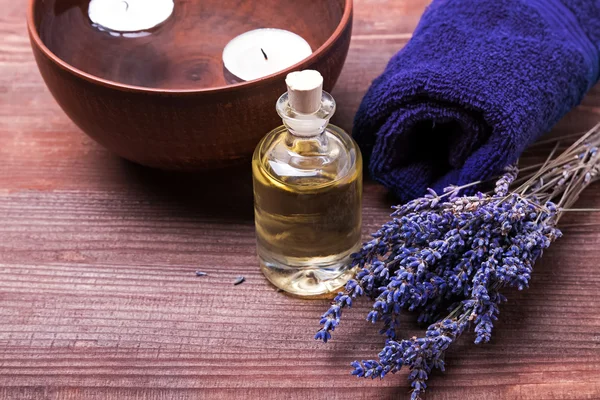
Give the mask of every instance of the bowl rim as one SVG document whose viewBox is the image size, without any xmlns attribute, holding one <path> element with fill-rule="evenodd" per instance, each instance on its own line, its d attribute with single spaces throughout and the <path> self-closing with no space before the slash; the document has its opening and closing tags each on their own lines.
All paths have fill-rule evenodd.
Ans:
<svg viewBox="0 0 600 400">
<path fill-rule="evenodd" d="M 281 71 L 254 80 L 226 85 L 207 88 L 191 89 L 167 89 L 153 88 L 124 84 L 114 81 L 97 77 L 72 66 L 55 55 L 43 42 L 40 37 L 34 21 L 34 12 L 35 4 L 42 0 L 29 0 L 27 11 L 27 24 L 30 37 L 37 47 L 43 54 L 62 69 L 78 77 L 90 82 L 114 89 L 125 91 L 146 93 L 181 94 L 210 93 L 232 91 L 238 89 L 251 89 L 276 78 L 284 78 L 287 74 L 296 70 L 303 65 L 321 57 L 334 43 L 343 33 L 352 17 L 353 9 L 353 0 L 344 0 L 344 11 L 340 22 L 333 33 L 326 42 L 305 59 Z"/>
</svg>

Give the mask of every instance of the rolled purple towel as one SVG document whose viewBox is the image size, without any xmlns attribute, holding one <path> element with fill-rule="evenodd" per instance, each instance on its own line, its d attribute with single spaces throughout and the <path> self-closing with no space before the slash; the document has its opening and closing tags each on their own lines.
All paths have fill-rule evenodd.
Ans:
<svg viewBox="0 0 600 400">
<path fill-rule="evenodd" d="M 600 21 L 600 0 L 434 0 L 423 15 L 409 43 L 392 58 L 383 74 L 375 80 L 365 96 L 356 116 L 353 134 L 367 160 L 372 177 L 385 185 L 404 201 L 420 196 L 430 187 L 438 191 L 451 184 L 461 185 L 490 178 L 505 166 L 515 161 L 526 147 L 557 123 L 559 119 L 580 102 L 599 77 Z"/>
</svg>

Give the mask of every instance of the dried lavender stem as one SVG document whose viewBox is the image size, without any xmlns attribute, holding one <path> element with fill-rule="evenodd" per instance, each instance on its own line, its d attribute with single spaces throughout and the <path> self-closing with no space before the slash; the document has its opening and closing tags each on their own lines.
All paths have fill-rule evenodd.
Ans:
<svg viewBox="0 0 600 400">
<path fill-rule="evenodd" d="M 535 142 L 530 146 L 529 145 L 529 149 L 540 146 L 549 144 L 553 144 L 558 141 L 561 141 L 581 138 L 586 132 L 578 132 L 580 133 L 570 134 L 564 135 L 539 141 Z"/>
<path fill-rule="evenodd" d="M 600 212 L 600 208 L 561 208 L 560 211 L 563 212 Z"/>
<path fill-rule="evenodd" d="M 385 327 L 380 331 L 389 337 L 377 360 L 355 361 L 353 375 L 375 379 L 408 367 L 412 390 L 411 400 L 421 399 L 429 375 L 434 368 L 444 369 L 444 355 L 449 346 L 459 338 L 463 331 L 472 325 L 476 334 L 475 344 L 489 342 L 500 303 L 506 300 L 500 291 L 506 287 L 527 288 L 535 262 L 561 233 L 556 227 L 559 219 L 566 212 L 600 211 L 588 208 L 571 208 L 586 187 L 600 178 L 600 123 L 557 156 L 561 143 L 555 140 L 553 149 L 543 163 L 524 168 L 528 173 L 517 178 L 516 166 L 509 167 L 491 191 L 470 196 L 457 196 L 461 190 L 488 182 L 483 181 L 447 188 L 441 196 L 431 190 L 427 195 L 395 208 L 391 221 L 383 225 L 353 258 L 353 264 L 359 268 L 356 276 L 334 300 L 330 308 L 321 318 L 322 327 L 314 337 L 327 342 L 340 321 L 342 310 L 351 306 L 354 299 L 365 294 L 375 301 L 366 319 L 372 322 L 382 321 Z M 396 341 L 397 315 L 402 309 L 420 312 L 419 322 L 432 322 L 424 336 Z M 439 319 L 439 307 L 446 302 L 452 302 L 451 310 L 445 318 Z"/>
<path fill-rule="evenodd" d="M 522 190 L 517 189 L 516 192 L 520 192 L 521 195 L 524 195 L 527 190 L 529 189 L 531 184 L 543 174 L 547 167 L 551 162 L 552 158 L 557 150 L 559 143 L 556 143 L 555 147 L 553 149 L 542 166 L 537 173 L 532 176 L 528 181 L 521 186 Z"/>
</svg>

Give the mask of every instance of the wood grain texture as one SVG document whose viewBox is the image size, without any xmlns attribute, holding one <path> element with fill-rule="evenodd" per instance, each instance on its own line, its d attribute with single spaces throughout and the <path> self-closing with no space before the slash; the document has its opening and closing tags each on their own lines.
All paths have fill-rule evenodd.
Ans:
<svg viewBox="0 0 600 400">
<path fill-rule="evenodd" d="M 408 391 L 405 372 L 379 381 L 358 380 L 349 375 L 349 363 L 356 358 L 373 358 L 384 341 L 364 319 L 369 305 L 361 302 L 345 318 L 331 343 L 326 345 L 311 340 L 327 301 L 303 301 L 278 294 L 260 274 L 255 258 L 250 175 L 246 169 L 225 171 L 214 175 L 182 175 L 149 170 L 118 159 L 83 135 L 62 113 L 43 84 L 28 46 L 24 17 L 24 2 L 0 0 L 0 161 L 0 399 L 104 400 L 239 399 L 405 399 Z M 578 215 L 572 212 L 563 221 L 565 234 L 537 264 L 530 290 L 509 293 L 493 341 L 489 345 L 474 346 L 468 333 L 448 354 L 448 372 L 433 374 L 427 399 L 600 399 L 600 280 L 600 214 Z M 334 94 L 340 106 L 335 122 L 349 130 L 355 110 L 370 81 L 382 71 L 390 56 L 406 42 L 427 1 L 355 0 L 355 35 L 345 67 Z M 365 235 L 386 220 L 392 200 L 380 186 L 369 182 L 365 187 L 364 228 Z M 600 91 L 596 89 L 552 133 L 561 134 L 584 129 L 600 119 Z M 590 188 L 578 204 L 582 207 L 600 207 L 600 183 Z M 422 330 L 406 315 L 403 330 L 407 337 Z M 543 155 L 540 151 L 529 151 L 526 158 L 537 161 Z M 237 275 L 245 275 L 246 283 L 233 287 Z M 195 270 L 207 271 L 208 277 L 195 277 Z"/>
</svg>

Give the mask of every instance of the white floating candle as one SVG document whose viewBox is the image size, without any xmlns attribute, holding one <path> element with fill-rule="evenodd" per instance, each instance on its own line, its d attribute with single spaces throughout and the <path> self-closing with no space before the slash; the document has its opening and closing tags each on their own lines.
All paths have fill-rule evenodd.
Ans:
<svg viewBox="0 0 600 400">
<path fill-rule="evenodd" d="M 285 30 L 268 28 L 249 31 L 238 36 L 229 42 L 225 47 L 223 53 L 223 63 L 228 72 L 243 81 L 249 81 L 279 72 L 303 60 L 312 54 L 312 50 L 307 41 L 297 34 Z"/>
<path fill-rule="evenodd" d="M 91 0 L 89 4 L 88 13 L 90 20 L 99 27 L 114 32 L 137 32 L 152 29 L 167 20 L 173 12 L 174 6 L 174 0 Z"/>
</svg>

